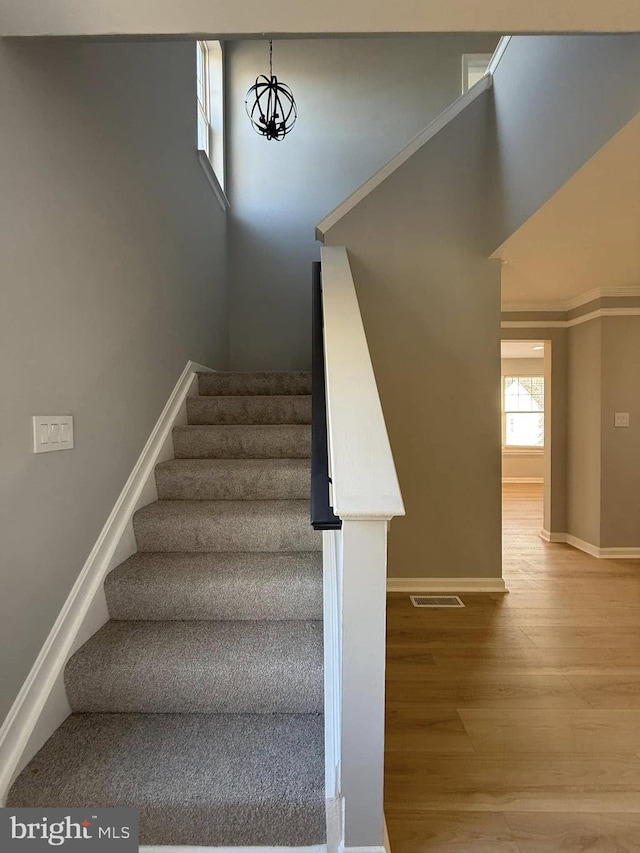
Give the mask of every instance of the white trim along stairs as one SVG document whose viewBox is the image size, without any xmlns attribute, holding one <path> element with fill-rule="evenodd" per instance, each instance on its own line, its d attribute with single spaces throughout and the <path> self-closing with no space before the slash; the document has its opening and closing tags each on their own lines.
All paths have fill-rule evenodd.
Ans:
<svg viewBox="0 0 640 853">
<path fill-rule="evenodd" d="M 190 360 L 182 372 L 135 465 L 75 583 L 39 655 L 0 730 L 0 801 L 4 807 L 9 788 L 17 774 L 63 721 L 70 712 L 62 680 L 63 669 L 71 654 L 108 620 L 102 586 L 104 579 L 111 570 L 135 551 L 132 519 L 134 511 L 158 498 L 153 475 L 155 464 L 173 456 L 171 431 L 174 425 L 186 423 L 186 397 L 195 392 L 197 371 L 205 372 L 209 369 Z"/>
</svg>

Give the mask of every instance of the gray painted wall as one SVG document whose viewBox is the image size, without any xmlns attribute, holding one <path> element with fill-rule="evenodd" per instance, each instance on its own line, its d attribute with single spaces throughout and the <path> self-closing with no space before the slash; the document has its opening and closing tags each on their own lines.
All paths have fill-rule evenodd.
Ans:
<svg viewBox="0 0 640 853">
<path fill-rule="evenodd" d="M 601 428 L 602 446 L 601 547 L 640 547 L 640 316 L 606 317 L 602 319 L 602 415 Z M 614 428 L 614 415 L 616 411 L 630 413 L 630 428 Z"/>
<path fill-rule="evenodd" d="M 0 523 L 2 595 L 0 599 L 0 718 L 6 713 L 36 657 L 172 389 L 189 358 L 220 368 L 226 364 L 225 218 L 195 157 L 195 72 L 193 43 L 152 44 L 0 43 L 0 190 L 1 204 L 0 417 Z M 30 419 L 32 414 L 73 414 L 77 442 L 74 450 L 33 456 Z"/>
<path fill-rule="evenodd" d="M 545 202 L 591 157 L 640 110 L 640 35 L 581 36 L 518 36 L 513 38 L 494 76 L 494 95 L 500 174 L 495 184 L 492 210 L 495 221 L 494 244 L 487 248 L 492 252 Z"/>
<path fill-rule="evenodd" d="M 601 436 L 602 386 L 601 382 L 602 346 L 602 319 L 597 319 L 569 328 L 568 442 L 567 494 L 568 498 L 567 533 L 600 547 L 601 481 Z"/>
<path fill-rule="evenodd" d="M 320 257 L 313 230 L 317 223 L 461 94 L 461 55 L 466 52 L 492 53 L 498 36 L 458 36 L 444 35 L 397 38 L 276 41 L 274 45 L 274 72 L 292 87 L 299 106 L 298 125 L 283 142 L 267 142 L 252 130 L 245 113 L 244 96 L 258 74 L 268 69 L 268 44 L 262 41 L 230 42 L 227 47 L 227 116 L 229 136 L 229 195 L 232 207 L 230 223 L 231 269 L 231 361 L 236 368 L 307 368 L 310 356 L 310 263 Z"/>
<path fill-rule="evenodd" d="M 407 514 L 405 518 L 393 520 L 389 541 L 389 575 L 397 577 L 499 577 L 501 573 L 500 328 L 500 264 L 485 257 L 479 247 L 486 235 L 489 172 L 483 166 L 493 143 L 489 92 L 485 92 L 326 233 L 326 243 L 347 246 Z"/>
</svg>

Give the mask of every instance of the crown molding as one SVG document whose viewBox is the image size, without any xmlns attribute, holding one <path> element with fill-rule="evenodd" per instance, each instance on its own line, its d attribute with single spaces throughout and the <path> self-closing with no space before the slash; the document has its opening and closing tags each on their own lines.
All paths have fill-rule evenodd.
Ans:
<svg viewBox="0 0 640 853">
<path fill-rule="evenodd" d="M 568 312 L 602 298 L 619 298 L 640 297 L 640 284 L 636 285 L 623 285 L 611 287 L 597 287 L 564 301 L 542 300 L 527 302 L 504 302 L 502 306 L 503 313 L 533 312 Z"/>
<path fill-rule="evenodd" d="M 640 306 L 638 307 L 602 308 L 587 313 L 571 319 L 557 319 L 551 320 L 539 319 L 519 320 L 515 321 L 511 320 L 504 320 L 500 323 L 502 328 L 569 328 L 596 319 L 604 317 L 640 316 Z"/>
</svg>

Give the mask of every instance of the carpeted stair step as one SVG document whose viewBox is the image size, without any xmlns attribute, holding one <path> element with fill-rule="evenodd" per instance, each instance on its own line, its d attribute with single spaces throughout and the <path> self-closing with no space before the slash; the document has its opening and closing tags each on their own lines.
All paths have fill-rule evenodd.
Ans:
<svg viewBox="0 0 640 853">
<path fill-rule="evenodd" d="M 175 458 L 309 458 L 311 451 L 311 427 L 307 425 L 190 425 L 174 427 L 173 432 Z"/>
<path fill-rule="evenodd" d="M 286 396 L 196 396 L 187 398 L 187 411 L 189 424 L 200 425 L 229 424 L 233 425 L 248 424 L 311 424 L 311 396 L 298 394 Z"/>
<path fill-rule="evenodd" d="M 323 708 L 323 652 L 322 623 L 318 621 L 200 621 L 144 622 L 112 620 L 108 622 L 75 653 L 66 666 L 64 679 L 68 698 L 73 712 L 154 713 L 321 713 Z"/>
<path fill-rule="evenodd" d="M 261 396 L 270 395 L 311 395 L 311 372 L 229 372 L 217 373 L 199 373 L 199 395 Z"/>
<path fill-rule="evenodd" d="M 321 533 L 313 530 L 309 520 L 309 501 L 298 500 L 214 501 L 183 500 L 179 501 L 157 501 L 142 508 L 134 514 L 133 523 L 138 549 L 143 552 L 230 551 L 316 551 L 322 548 Z"/>
<path fill-rule="evenodd" d="M 324 738 L 322 717 L 310 715 L 86 714 L 70 716 L 23 771 L 10 792 L 9 807 L 134 807 L 140 809 L 141 843 L 147 845 L 237 846 L 307 846 L 325 843 Z"/>
<path fill-rule="evenodd" d="M 159 500 L 257 500 L 280 499 L 308 499 L 310 494 L 310 461 L 304 459 L 183 459 L 166 461 L 156 465 L 155 474 Z"/>
<path fill-rule="evenodd" d="M 322 556 L 320 551 L 291 553 L 136 553 L 108 575 L 104 586 L 110 617 L 116 620 L 321 620 L 323 615 Z"/>
</svg>

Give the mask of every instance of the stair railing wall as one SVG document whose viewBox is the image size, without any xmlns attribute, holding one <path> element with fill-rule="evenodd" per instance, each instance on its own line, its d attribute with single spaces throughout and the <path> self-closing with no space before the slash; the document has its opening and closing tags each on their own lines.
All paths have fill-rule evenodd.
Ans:
<svg viewBox="0 0 640 853">
<path fill-rule="evenodd" d="M 327 796 L 343 818 L 339 843 L 346 848 L 382 848 L 384 828 L 383 806 L 387 532 L 390 520 L 405 513 L 346 249 L 342 247 L 323 247 L 322 251 L 321 297 L 326 404 L 328 500 L 342 527 L 324 528 L 325 705 Z"/>
</svg>

